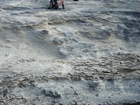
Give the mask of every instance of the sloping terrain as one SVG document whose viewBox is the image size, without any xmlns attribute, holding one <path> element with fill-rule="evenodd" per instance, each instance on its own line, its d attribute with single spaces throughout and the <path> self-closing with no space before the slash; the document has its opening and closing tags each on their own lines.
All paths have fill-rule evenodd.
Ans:
<svg viewBox="0 0 140 105">
<path fill-rule="evenodd" d="M 52 10 L 46 9 L 49 3 L 48 1 L 38 0 L 8 0 L 4 1 L 0 0 L 0 78 L 0 105 L 78 105 L 128 105 L 132 105 L 134 104 L 139 105 L 140 99 L 140 25 L 140 11 L 139 7 L 140 3 L 138 0 L 132 1 L 126 0 L 104 0 L 100 1 L 94 0 L 83 0 L 75 1 L 65 0 L 65 10 L 60 9 L 58 10 Z"/>
</svg>

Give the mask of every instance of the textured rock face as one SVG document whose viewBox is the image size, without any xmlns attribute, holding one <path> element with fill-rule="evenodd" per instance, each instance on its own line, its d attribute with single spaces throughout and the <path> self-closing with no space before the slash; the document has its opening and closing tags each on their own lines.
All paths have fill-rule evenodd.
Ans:
<svg viewBox="0 0 140 105">
<path fill-rule="evenodd" d="M 92 105 L 135 105 L 139 104 L 140 100 L 140 42 L 139 44 L 140 36 L 140 11 L 139 7 L 140 3 L 139 0 L 129 1 L 131 0 L 81 0 L 77 1 L 69 0 L 65 1 L 66 10 L 49 10 L 45 9 L 48 4 L 48 0 L 6 0 L 4 1 L 0 0 L 0 57 L 1 55 L 0 64 L 0 105 L 16 105 L 14 104 L 23 105 L 83 105 L 87 104 Z"/>
<path fill-rule="evenodd" d="M 38 7 L 36 6 L 42 7 L 40 6 L 45 6 L 48 1 L 49 3 L 49 0 L 0 0 L 1 5 L 5 5 L 3 6 L 8 5 L 9 7 L 9 5 L 13 6 L 17 6 L 21 7 L 26 6 L 34 6 Z"/>
</svg>

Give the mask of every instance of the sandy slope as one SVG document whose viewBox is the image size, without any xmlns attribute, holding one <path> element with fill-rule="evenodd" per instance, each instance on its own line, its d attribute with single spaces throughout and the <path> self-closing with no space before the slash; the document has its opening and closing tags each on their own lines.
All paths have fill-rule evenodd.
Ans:
<svg viewBox="0 0 140 105">
<path fill-rule="evenodd" d="M 0 58 L 0 105 L 55 105 L 53 104 L 60 105 L 82 105 L 86 104 L 95 105 L 113 105 L 111 104 L 121 105 L 125 103 L 135 103 L 140 102 L 140 42 L 139 44 L 140 36 L 140 13 L 139 6 L 140 2 L 136 0 L 132 2 L 130 1 L 122 1 L 118 2 L 117 0 L 103 1 L 89 1 L 81 0 L 77 2 L 66 0 L 65 2 L 66 10 L 50 10 L 44 9 L 47 1 L 35 0 L 28 1 L 24 0 L 18 1 L 13 0 L 13 1 L 8 0 L 6 1 L 0 1 Z"/>
</svg>

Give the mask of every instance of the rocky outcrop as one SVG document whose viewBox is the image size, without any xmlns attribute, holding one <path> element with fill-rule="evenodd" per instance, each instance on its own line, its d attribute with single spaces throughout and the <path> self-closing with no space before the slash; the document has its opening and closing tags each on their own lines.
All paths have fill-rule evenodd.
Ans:
<svg viewBox="0 0 140 105">
<path fill-rule="evenodd" d="M 131 3 L 131 1 L 113 0 L 96 0 L 90 1 L 84 0 L 80 0 L 76 2 L 72 0 L 66 0 L 65 3 L 66 10 L 46 10 L 47 0 L 22 0 L 18 1 L 12 0 L 0 1 L 0 2 L 0 44 L 0 54 L 1 58 L 0 63 L 0 105 L 44 105 L 83 105 L 87 104 L 92 105 L 138 105 L 140 101 L 140 42 L 139 44 L 140 37 L 139 35 L 140 31 L 139 6 L 140 2 L 136 0 Z"/>
</svg>

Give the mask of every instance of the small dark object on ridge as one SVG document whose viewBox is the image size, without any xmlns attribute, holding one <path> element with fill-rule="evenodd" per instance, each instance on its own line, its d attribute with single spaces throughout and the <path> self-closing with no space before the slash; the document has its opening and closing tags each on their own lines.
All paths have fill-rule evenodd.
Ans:
<svg viewBox="0 0 140 105">
<path fill-rule="evenodd" d="M 136 102 L 138 103 L 125 103 L 122 105 L 140 105 L 140 102 Z"/>
<path fill-rule="evenodd" d="M 73 0 L 76 1 L 80 1 L 78 0 Z"/>
</svg>

